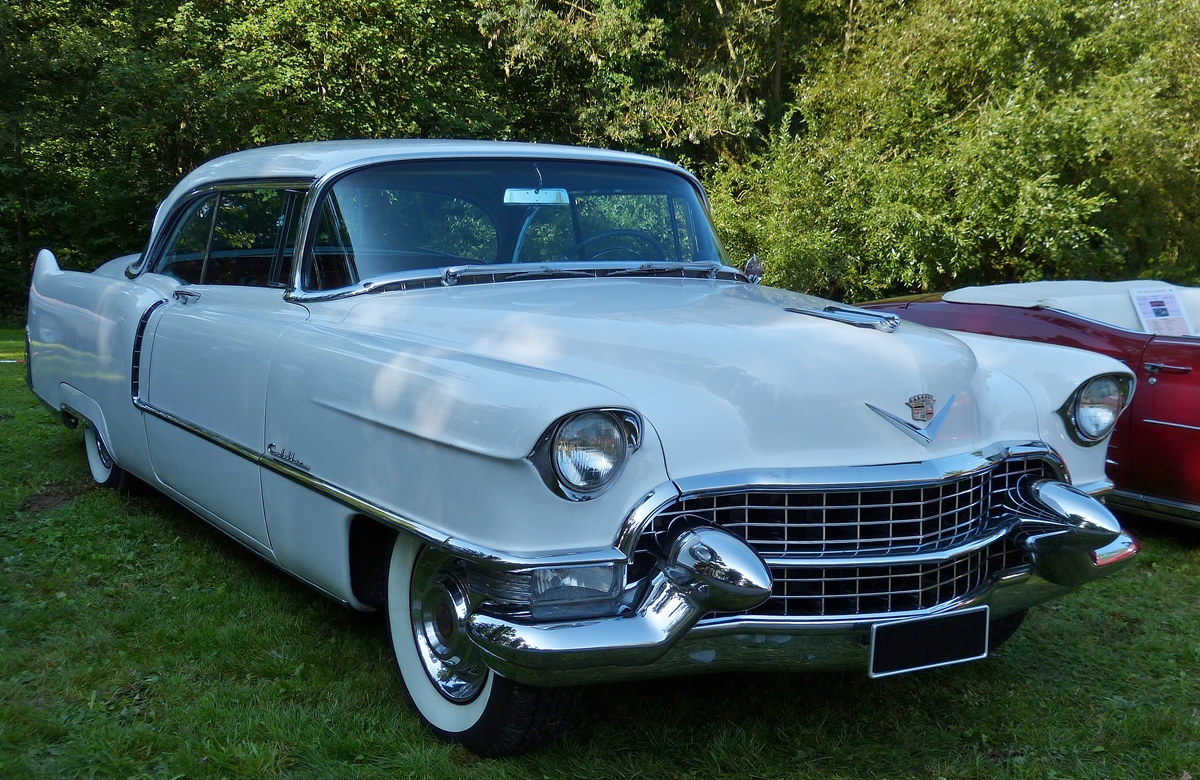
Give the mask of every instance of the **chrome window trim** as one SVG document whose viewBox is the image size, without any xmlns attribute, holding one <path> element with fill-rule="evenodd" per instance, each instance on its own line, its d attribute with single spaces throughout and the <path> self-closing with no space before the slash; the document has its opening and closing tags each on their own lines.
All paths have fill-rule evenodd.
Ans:
<svg viewBox="0 0 1200 780">
<path fill-rule="evenodd" d="M 405 156 L 385 155 L 361 159 L 333 168 L 312 182 L 300 219 L 302 230 L 298 237 L 295 249 L 298 262 L 294 264 L 292 276 L 285 294 L 285 300 L 301 304 L 336 299 L 361 290 L 362 282 L 333 290 L 306 290 L 303 285 L 303 272 L 308 260 L 310 238 L 315 229 L 315 219 L 318 206 L 330 188 L 341 178 L 365 169 L 382 165 L 445 160 L 534 160 L 551 159 L 557 162 L 587 162 L 664 170 L 683 177 L 695 190 L 702 206 L 711 218 L 710 205 L 704 189 L 695 175 L 680 166 L 663 161 L 659 165 L 649 160 L 644 162 L 601 160 L 572 155 L 541 157 L 526 150 L 521 153 L 506 156 L 494 152 L 473 154 L 447 155 L 445 151 L 418 151 Z M 417 269 L 416 278 L 429 278 L 431 269 Z M 438 269 L 438 277 L 444 269 Z"/>
</svg>

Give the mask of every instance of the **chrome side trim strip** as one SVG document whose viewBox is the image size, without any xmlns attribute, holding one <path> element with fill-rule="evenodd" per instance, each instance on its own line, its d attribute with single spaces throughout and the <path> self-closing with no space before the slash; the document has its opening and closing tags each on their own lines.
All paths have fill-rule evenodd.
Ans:
<svg viewBox="0 0 1200 780">
<path fill-rule="evenodd" d="M 261 460 L 259 453 L 234 441 L 192 423 L 140 399 L 135 397 L 134 402 L 135 407 L 142 411 L 150 414 L 204 439 L 239 456 L 257 463 Z"/>
<path fill-rule="evenodd" d="M 271 453 L 261 453 L 139 399 L 134 399 L 134 405 L 140 410 L 189 432 L 235 454 L 333 499 L 354 510 L 456 555 L 469 558 L 481 564 L 512 568 L 623 562 L 626 558 L 625 554 L 614 548 L 591 550 L 544 556 L 522 556 L 501 552 L 460 540 L 402 516 L 318 477 Z"/>
<path fill-rule="evenodd" d="M 1136 513 L 1172 522 L 1200 527 L 1200 505 L 1123 490 L 1114 489 L 1105 498 L 1107 504 Z"/>
<path fill-rule="evenodd" d="M 1144 419 L 1143 422 L 1150 424 L 1154 424 L 1190 430 L 1196 431 L 1200 431 L 1200 427 L 1183 424 L 1151 419 Z"/>
</svg>

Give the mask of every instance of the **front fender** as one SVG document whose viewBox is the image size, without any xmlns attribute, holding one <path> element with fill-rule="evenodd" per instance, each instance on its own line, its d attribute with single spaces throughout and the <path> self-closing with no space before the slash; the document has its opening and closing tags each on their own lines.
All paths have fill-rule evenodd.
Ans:
<svg viewBox="0 0 1200 780">
<path fill-rule="evenodd" d="M 1105 461 L 1108 445 L 1107 438 L 1091 446 L 1082 446 L 1068 433 L 1065 422 L 1057 412 L 1088 379 L 1103 374 L 1119 374 L 1134 377 L 1133 372 L 1121 362 L 1099 354 L 1072 348 L 1012 339 L 954 331 L 955 336 L 970 346 L 982 366 L 1006 374 L 1022 385 L 1028 393 L 1035 407 L 1041 440 L 1050 445 L 1063 459 L 1069 471 L 1072 485 L 1095 489 L 1106 484 Z"/>
<path fill-rule="evenodd" d="M 620 394 L 598 384 L 559 373 L 388 336 L 310 323 L 290 329 L 275 347 L 268 385 L 266 442 L 301 462 L 311 475 L 401 517 L 452 538 L 521 556 L 610 547 L 626 514 L 648 492 L 668 480 L 659 435 L 647 424 L 641 449 L 632 454 L 622 474 L 607 492 L 589 501 L 570 501 L 552 492 L 528 457 L 545 429 L 559 417 L 579 409 L 635 406 Z"/>
</svg>

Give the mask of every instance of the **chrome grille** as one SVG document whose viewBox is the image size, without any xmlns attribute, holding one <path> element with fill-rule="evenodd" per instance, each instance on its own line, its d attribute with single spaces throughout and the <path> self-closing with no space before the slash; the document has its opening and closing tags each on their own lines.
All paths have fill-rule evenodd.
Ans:
<svg viewBox="0 0 1200 780">
<path fill-rule="evenodd" d="M 804 567 L 775 567 L 772 571 L 774 577 L 773 596 L 754 614 L 814 617 L 877 614 L 922 610 L 968 595 L 982 584 L 990 571 L 989 562 L 993 555 L 1004 556 L 1006 543 L 1002 540 L 986 548 L 942 562 L 893 566 L 820 568 Z"/>
<path fill-rule="evenodd" d="M 959 480 L 923 486 L 884 489 L 724 494 L 685 500 L 659 515 L 667 525 L 677 516 L 698 515 L 725 528 L 750 543 L 764 556 L 813 556 L 831 554 L 914 552 L 953 547 L 977 533 L 987 502 L 987 476 L 981 474 Z"/>
<path fill-rule="evenodd" d="M 993 573 L 1025 563 L 1024 553 L 1006 539 L 949 561 L 906 565 L 820 567 L 820 558 L 919 554 L 948 550 L 984 537 L 995 529 L 1003 508 L 1015 507 L 1013 492 L 1023 478 L 1061 478 L 1053 463 L 1039 456 L 1005 459 L 981 471 L 934 482 L 896 486 L 863 486 L 765 491 L 731 491 L 686 497 L 659 511 L 643 533 L 631 566 L 631 579 L 649 571 L 661 553 L 659 542 L 673 520 L 686 515 L 722 527 L 743 539 L 766 558 L 789 558 L 788 564 L 771 567 L 775 585 L 773 597 L 752 613 L 802 616 L 876 614 L 924 609 L 965 595 L 987 581 Z"/>
</svg>

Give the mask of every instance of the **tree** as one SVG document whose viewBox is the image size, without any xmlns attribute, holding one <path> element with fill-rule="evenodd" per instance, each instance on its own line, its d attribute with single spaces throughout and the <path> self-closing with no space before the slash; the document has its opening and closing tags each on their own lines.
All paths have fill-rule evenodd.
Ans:
<svg viewBox="0 0 1200 780">
<path fill-rule="evenodd" d="M 1200 278 L 1200 135 L 1196 117 L 1200 92 L 1200 8 L 1190 0 L 1119 3 L 1078 0 L 929 0 L 909 8 L 902 4 L 862 7 L 849 46 L 828 54 L 822 71 L 799 84 L 790 114 L 763 153 L 723 168 L 714 182 L 714 205 L 722 231 L 737 257 L 756 252 L 766 261 L 769 282 L 839 297 L 856 298 L 994 282 L 1056 278 L 1156 277 L 1194 285 Z"/>
</svg>

